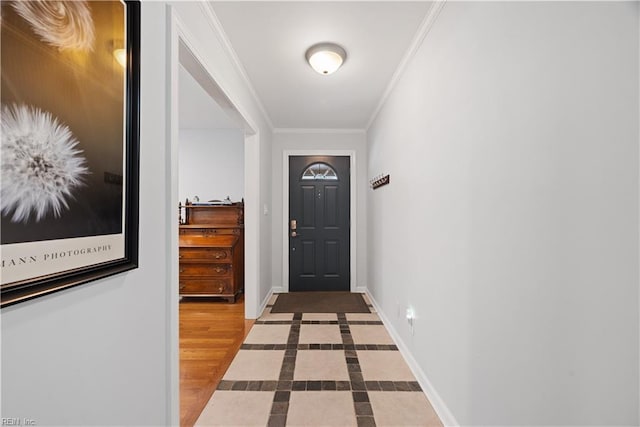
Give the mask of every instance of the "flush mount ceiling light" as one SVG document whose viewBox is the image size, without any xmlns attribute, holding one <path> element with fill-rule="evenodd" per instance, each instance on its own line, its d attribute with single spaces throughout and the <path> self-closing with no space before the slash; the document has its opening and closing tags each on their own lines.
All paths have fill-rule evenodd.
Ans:
<svg viewBox="0 0 640 427">
<path fill-rule="evenodd" d="M 338 45 L 333 43 L 320 43 L 310 47 L 306 52 L 305 57 L 312 68 L 320 74 L 327 75 L 336 71 L 343 63 L 346 58 L 346 51 Z"/>
</svg>

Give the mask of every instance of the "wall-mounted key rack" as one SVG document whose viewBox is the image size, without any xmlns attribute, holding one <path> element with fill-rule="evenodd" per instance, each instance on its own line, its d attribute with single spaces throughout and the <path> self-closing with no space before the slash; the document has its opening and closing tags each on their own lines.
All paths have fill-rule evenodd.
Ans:
<svg viewBox="0 0 640 427">
<path fill-rule="evenodd" d="M 373 178 L 370 181 L 371 188 L 375 190 L 376 189 L 382 186 L 389 184 L 390 180 L 390 176 L 391 175 L 388 174 L 384 175 L 380 175 Z"/>
</svg>

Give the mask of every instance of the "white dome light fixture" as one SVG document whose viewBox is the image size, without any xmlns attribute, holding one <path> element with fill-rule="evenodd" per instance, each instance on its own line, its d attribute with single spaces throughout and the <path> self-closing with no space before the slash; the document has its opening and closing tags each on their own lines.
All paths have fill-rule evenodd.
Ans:
<svg viewBox="0 0 640 427">
<path fill-rule="evenodd" d="M 319 43 L 310 47 L 306 52 L 305 57 L 312 68 L 319 73 L 324 75 L 328 75 L 333 73 L 342 65 L 346 58 L 346 51 L 339 45 L 332 43 Z"/>
</svg>

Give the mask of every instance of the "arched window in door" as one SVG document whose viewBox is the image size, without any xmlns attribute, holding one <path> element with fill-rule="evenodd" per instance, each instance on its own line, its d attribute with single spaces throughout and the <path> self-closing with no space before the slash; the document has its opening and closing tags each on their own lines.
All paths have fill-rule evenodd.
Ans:
<svg viewBox="0 0 640 427">
<path fill-rule="evenodd" d="M 338 180 L 337 174 L 333 168 L 329 165 L 325 163 L 314 163 L 305 169 L 302 175 L 302 180 Z"/>
</svg>

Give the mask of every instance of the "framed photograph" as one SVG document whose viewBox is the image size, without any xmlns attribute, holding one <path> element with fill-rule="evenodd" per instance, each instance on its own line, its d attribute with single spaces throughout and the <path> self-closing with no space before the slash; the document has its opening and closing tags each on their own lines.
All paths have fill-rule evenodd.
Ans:
<svg viewBox="0 0 640 427">
<path fill-rule="evenodd" d="M 136 1 L 4 1 L 0 3 L 1 82 L 0 213 L 1 303 L 4 307 L 135 268 L 138 262 L 139 134 L 139 80 L 140 4 Z"/>
</svg>

